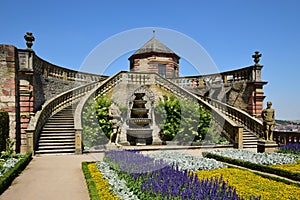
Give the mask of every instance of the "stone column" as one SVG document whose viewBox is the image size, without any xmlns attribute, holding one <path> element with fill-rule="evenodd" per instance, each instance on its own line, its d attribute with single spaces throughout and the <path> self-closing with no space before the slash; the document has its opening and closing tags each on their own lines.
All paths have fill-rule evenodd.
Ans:
<svg viewBox="0 0 300 200">
<path fill-rule="evenodd" d="M 261 113 L 263 109 L 263 101 L 265 97 L 264 95 L 263 88 L 264 85 L 268 83 L 267 82 L 263 82 L 261 81 L 259 82 L 249 82 L 247 83 L 247 87 L 251 89 L 251 91 L 248 98 L 248 102 L 247 111 L 250 115 L 260 118 Z"/>
<path fill-rule="evenodd" d="M 19 91 L 20 99 L 19 97 L 20 119 L 20 135 L 21 143 L 20 152 L 23 153 L 27 152 L 27 141 L 26 130 L 28 126 L 29 122 L 31 118 L 34 114 L 34 86 L 33 81 L 34 77 L 33 64 L 33 55 L 34 55 L 33 51 L 23 51 L 23 50 L 18 52 L 19 62 L 18 81 L 19 87 Z"/>
<path fill-rule="evenodd" d="M 82 131 L 84 130 L 80 129 L 75 129 L 75 153 L 78 154 L 82 154 Z"/>
</svg>

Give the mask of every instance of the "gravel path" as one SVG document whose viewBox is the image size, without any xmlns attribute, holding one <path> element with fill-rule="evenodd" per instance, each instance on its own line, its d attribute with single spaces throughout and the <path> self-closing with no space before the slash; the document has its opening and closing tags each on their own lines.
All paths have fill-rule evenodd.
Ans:
<svg viewBox="0 0 300 200">
<path fill-rule="evenodd" d="M 83 173 L 81 169 L 81 163 L 84 161 L 93 161 L 103 159 L 103 154 L 97 154 L 71 155 L 49 156 L 35 156 L 27 167 L 20 176 L 15 179 L 12 184 L 0 197 L 1 200 L 88 200 L 89 196 Z"/>
</svg>

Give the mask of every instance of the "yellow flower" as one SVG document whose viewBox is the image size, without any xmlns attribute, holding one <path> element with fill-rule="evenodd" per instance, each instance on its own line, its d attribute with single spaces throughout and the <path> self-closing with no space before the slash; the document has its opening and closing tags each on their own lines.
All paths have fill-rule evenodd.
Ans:
<svg viewBox="0 0 300 200">
<path fill-rule="evenodd" d="M 249 199 L 254 196 L 257 197 L 261 196 L 261 200 L 274 200 L 272 199 L 280 200 L 284 200 L 291 199 L 295 200 L 300 199 L 300 192 L 299 187 L 294 186 L 286 184 L 281 182 L 277 182 L 260 176 L 248 171 L 232 168 L 222 168 L 224 169 L 211 170 L 207 171 L 207 170 L 198 171 L 196 174 L 198 175 L 199 179 L 202 179 L 214 177 L 219 177 L 223 176 L 223 179 L 228 182 L 229 185 L 234 187 L 239 195 L 245 199 Z"/>
<path fill-rule="evenodd" d="M 300 163 L 299 160 L 297 164 L 287 164 L 277 165 L 273 165 L 270 167 L 281 169 L 288 171 L 299 173 L 300 173 Z"/>
<path fill-rule="evenodd" d="M 115 196 L 111 190 L 110 189 L 109 185 L 107 181 L 102 175 L 98 168 L 97 169 L 96 163 L 91 163 L 88 165 L 88 169 L 90 170 L 91 175 L 96 187 L 100 198 L 111 200 L 119 200 L 119 198 Z"/>
</svg>

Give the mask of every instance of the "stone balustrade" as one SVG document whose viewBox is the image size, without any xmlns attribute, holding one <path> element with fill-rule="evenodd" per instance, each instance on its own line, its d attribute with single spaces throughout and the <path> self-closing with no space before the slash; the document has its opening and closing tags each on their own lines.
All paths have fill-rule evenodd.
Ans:
<svg viewBox="0 0 300 200">
<path fill-rule="evenodd" d="M 33 118 L 31 118 L 28 128 L 26 129 L 27 143 L 27 151 L 30 152 L 34 153 L 35 146 L 37 145 L 38 140 L 40 132 L 42 128 L 48 119 L 50 117 L 64 108 L 75 103 L 79 101 L 81 97 L 94 88 L 100 83 L 98 82 L 93 82 L 88 84 L 68 91 L 56 97 L 51 99 L 44 104 L 41 110 L 37 112 Z"/>
<path fill-rule="evenodd" d="M 253 117 L 246 112 L 229 105 L 224 103 L 210 98 L 202 97 L 201 96 L 202 99 L 219 110 L 229 118 L 239 124 L 244 126 L 245 128 L 249 130 L 253 133 L 257 135 L 257 137 L 262 136 L 263 132 L 263 125 L 261 121 Z"/>
<path fill-rule="evenodd" d="M 188 88 L 197 88 L 206 87 L 204 86 L 208 84 L 208 82 L 216 83 L 227 84 L 234 82 L 243 81 L 250 82 L 261 81 L 261 72 L 262 66 L 250 66 L 248 67 L 247 67 L 235 70 L 212 74 L 207 75 L 193 76 L 180 77 L 169 79 L 173 82 L 181 87 Z"/>
<path fill-rule="evenodd" d="M 33 69 L 36 73 L 40 73 L 46 77 L 51 77 L 55 78 L 69 81 L 73 81 L 85 83 L 89 83 L 91 82 L 104 80 L 107 76 L 81 72 L 57 66 L 46 61 L 40 58 L 36 55 L 34 53 L 33 60 Z"/>
<path fill-rule="evenodd" d="M 276 141 L 277 144 L 283 144 L 292 143 L 296 143 L 300 144 L 300 132 L 284 131 L 273 131 L 273 140 Z"/>
</svg>

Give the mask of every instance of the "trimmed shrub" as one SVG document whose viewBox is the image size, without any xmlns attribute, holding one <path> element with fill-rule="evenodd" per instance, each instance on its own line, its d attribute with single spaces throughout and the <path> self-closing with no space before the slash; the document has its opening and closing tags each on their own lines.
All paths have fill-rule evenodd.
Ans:
<svg viewBox="0 0 300 200">
<path fill-rule="evenodd" d="M 230 158 L 222 156 L 207 152 L 204 152 L 203 155 L 204 157 L 209 158 L 215 159 L 219 161 L 236 165 L 259 171 L 277 175 L 283 177 L 296 181 L 300 181 L 300 173 L 288 171 L 281 169 L 277 169 L 273 167 L 265 165 L 256 164 L 248 161 L 246 161 L 235 159 Z"/>
<path fill-rule="evenodd" d="M 0 152 L 6 150 L 6 140 L 8 139 L 9 135 L 9 116 L 7 111 L 0 110 Z"/>
<path fill-rule="evenodd" d="M 11 184 L 14 179 L 24 170 L 31 160 L 32 158 L 32 153 L 28 153 L 22 158 L 21 158 L 19 162 L 15 164 L 15 166 L 7 171 L 7 172 L 2 175 L 4 176 L 0 176 L 0 194 L 2 194 Z"/>
</svg>

